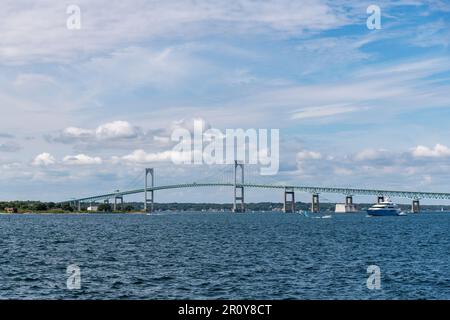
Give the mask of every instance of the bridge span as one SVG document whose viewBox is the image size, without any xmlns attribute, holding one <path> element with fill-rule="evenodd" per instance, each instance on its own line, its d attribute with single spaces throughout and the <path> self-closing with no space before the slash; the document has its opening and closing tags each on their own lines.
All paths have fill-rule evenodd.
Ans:
<svg viewBox="0 0 450 320">
<path fill-rule="evenodd" d="M 417 213 L 420 211 L 420 199 L 427 199 L 450 200 L 450 193 L 434 192 L 408 191 L 373 189 L 328 187 L 318 186 L 284 185 L 276 184 L 257 184 L 244 182 L 244 165 L 235 161 L 234 179 L 234 183 L 224 183 L 220 182 L 214 183 L 191 183 L 175 184 L 156 186 L 154 184 L 154 168 L 145 168 L 145 184 L 144 188 L 135 189 L 95 195 L 66 201 L 77 205 L 79 210 L 82 203 L 89 203 L 101 201 L 108 203 L 110 199 L 114 199 L 114 209 L 116 209 L 118 200 L 123 206 L 123 197 L 129 195 L 144 193 L 144 211 L 153 211 L 154 199 L 154 192 L 173 189 L 227 187 L 234 188 L 234 193 L 233 212 L 241 212 L 245 211 L 245 206 L 244 189 L 276 189 L 284 191 L 284 212 L 295 212 L 295 191 L 312 194 L 311 212 L 319 212 L 319 195 L 324 193 L 339 194 L 344 195 L 346 200 L 345 205 L 353 205 L 353 196 L 359 195 L 368 196 L 376 196 L 378 202 L 383 201 L 385 197 L 392 197 L 407 198 L 412 200 L 412 212 Z M 148 175 L 152 176 L 149 186 Z"/>
</svg>

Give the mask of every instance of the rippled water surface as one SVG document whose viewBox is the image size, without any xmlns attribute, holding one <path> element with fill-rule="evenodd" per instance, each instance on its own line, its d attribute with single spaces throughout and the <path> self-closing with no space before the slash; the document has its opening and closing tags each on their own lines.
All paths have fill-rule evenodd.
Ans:
<svg viewBox="0 0 450 320">
<path fill-rule="evenodd" d="M 0 215 L 0 299 L 7 299 L 222 299 L 450 299 L 450 214 L 438 213 L 391 217 L 368 218 L 363 214 L 334 215 L 331 219 L 306 218 L 300 215 L 273 213 L 246 214 L 184 213 L 151 215 Z M 81 269 L 81 290 L 68 290 L 66 269 L 69 264 L 77 264 Z M 366 285 L 368 265 L 378 265 L 381 269 L 381 290 L 369 290 Z"/>
</svg>

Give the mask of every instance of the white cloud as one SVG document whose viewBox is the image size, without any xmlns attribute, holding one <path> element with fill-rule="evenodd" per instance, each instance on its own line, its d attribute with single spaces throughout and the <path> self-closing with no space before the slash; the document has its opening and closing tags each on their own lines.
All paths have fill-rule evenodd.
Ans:
<svg viewBox="0 0 450 320">
<path fill-rule="evenodd" d="M 64 129 L 62 133 L 63 135 L 64 136 L 68 138 L 78 139 L 82 139 L 92 137 L 94 132 L 93 130 L 86 129 L 74 127 L 69 127 L 65 129 Z"/>
<path fill-rule="evenodd" d="M 140 128 L 133 126 L 128 121 L 115 121 L 106 123 L 99 126 L 95 129 L 90 129 L 75 127 L 69 127 L 64 129 L 53 137 L 48 138 L 52 141 L 65 143 L 80 142 L 80 141 L 87 142 L 110 140 L 130 139 L 137 138 L 141 133 Z"/>
<path fill-rule="evenodd" d="M 444 107 L 448 106 L 450 102 L 448 82 L 438 77 L 433 81 L 429 81 L 431 76 L 450 70 L 450 61 L 447 57 L 439 59 L 424 59 L 385 65 L 374 65 L 348 73 L 345 78 L 326 80 L 319 83 L 295 85 L 291 84 L 277 87 L 272 87 L 247 96 L 238 101 L 234 101 L 223 106 L 227 113 L 241 111 L 243 104 L 247 113 L 252 113 L 260 123 L 264 121 L 269 125 L 276 119 L 307 120 L 313 123 L 324 120 L 332 122 L 343 120 L 339 115 L 348 115 L 344 120 L 359 121 L 366 123 L 376 122 L 378 118 L 372 115 L 376 113 L 391 117 L 398 114 L 409 113 L 420 109 Z M 205 110 L 205 117 L 209 118 L 209 110 Z M 217 113 L 210 113 L 217 118 Z"/>
<path fill-rule="evenodd" d="M 115 121 L 113 122 L 104 124 L 100 126 L 96 130 L 96 137 L 101 140 L 104 139 L 126 139 L 133 138 L 137 137 L 139 132 L 137 128 L 132 126 L 128 122 L 124 121 Z"/>
<path fill-rule="evenodd" d="M 192 39 L 199 36 L 229 33 L 294 33 L 311 32 L 331 29 L 349 23 L 344 15 L 335 13 L 330 4 L 317 0 L 294 1 L 288 0 L 272 0 L 261 2 L 249 0 L 230 1 L 224 0 L 202 1 L 185 0 L 173 1 L 153 1 L 131 0 L 126 3 L 118 0 L 77 1 L 77 5 L 81 8 L 81 30 L 67 30 L 65 21 L 68 17 L 65 6 L 52 0 L 41 0 L 38 8 L 29 0 L 21 1 L 5 0 L 0 3 L 0 28 L 2 32 L 2 42 L 0 46 L 0 58 L 2 62 L 21 63 L 32 61 L 66 61 L 78 56 L 82 48 L 82 54 L 99 52 L 132 41 L 142 41 L 146 39 L 183 37 Z"/>
<path fill-rule="evenodd" d="M 436 144 L 433 149 L 425 146 L 420 145 L 413 149 L 412 151 L 412 155 L 417 158 L 426 157 L 438 158 L 441 157 L 450 157 L 450 148 L 444 145 L 440 144 Z"/>
<path fill-rule="evenodd" d="M 135 163 L 142 164 L 156 162 L 162 162 L 175 161 L 182 162 L 186 160 L 190 160 L 192 156 L 192 152 L 179 152 L 171 150 L 168 150 L 160 152 L 152 153 L 148 153 L 141 149 L 136 150 L 130 154 L 119 158 L 115 157 L 113 160 L 116 162 L 124 161 L 130 163 Z"/>
<path fill-rule="evenodd" d="M 37 166 L 48 166 L 56 163 L 56 161 L 54 157 L 50 154 L 46 152 L 45 152 L 36 156 L 32 163 L 32 165 Z"/>
<path fill-rule="evenodd" d="M 309 151 L 305 150 L 297 153 L 297 160 L 318 160 L 322 159 L 322 154 L 318 152 L 314 151 Z"/>
<path fill-rule="evenodd" d="M 383 149 L 376 149 L 378 150 L 372 149 L 366 149 L 359 152 L 355 155 L 355 160 L 360 161 L 372 160 L 376 160 L 382 158 L 386 155 L 387 150 Z"/>
<path fill-rule="evenodd" d="M 77 155 L 64 157 L 63 162 L 63 163 L 71 165 L 90 165 L 101 164 L 103 160 L 99 157 L 91 157 L 83 154 L 79 154 Z"/>
<path fill-rule="evenodd" d="M 410 40 L 411 43 L 417 46 L 422 47 L 437 46 L 450 47 L 450 24 L 449 24 L 443 20 L 438 20 L 438 21 L 426 24 L 422 24 L 417 28 L 416 32 L 415 37 Z"/>
<path fill-rule="evenodd" d="M 303 119 L 314 118 L 327 117 L 335 115 L 357 111 L 362 109 L 355 106 L 337 105 L 325 105 L 327 106 L 313 107 L 307 107 L 300 110 L 295 111 L 293 115 L 292 114 L 292 119 L 300 120 Z"/>
<path fill-rule="evenodd" d="M 372 53 L 361 50 L 363 46 L 379 39 L 381 34 L 368 34 L 357 37 L 350 37 L 346 36 L 332 37 L 317 37 L 302 41 L 296 48 L 302 56 L 302 74 L 309 74 L 313 72 L 332 72 L 339 68 L 345 67 L 350 64 L 354 64 L 359 61 L 369 59 Z M 322 67 L 327 64 L 327 68 Z"/>
<path fill-rule="evenodd" d="M 157 153 L 147 153 L 143 150 L 135 150 L 134 152 L 128 155 L 122 157 L 122 159 L 128 162 L 139 163 L 157 162 L 160 161 L 167 161 L 171 159 L 171 153 L 170 151 L 166 151 Z"/>
<path fill-rule="evenodd" d="M 100 96 L 112 92 L 121 92 L 132 91 L 137 88 L 145 87 L 146 88 L 150 87 L 157 90 L 163 91 L 173 90 L 186 83 L 197 75 L 206 73 L 211 67 L 205 62 L 195 57 L 196 47 L 182 44 L 158 49 L 154 49 L 146 47 L 130 46 L 114 50 L 106 55 L 97 56 L 85 62 L 75 66 L 73 71 L 82 84 L 86 95 Z"/>
<path fill-rule="evenodd" d="M 382 37 L 393 32 L 356 34 L 343 30 L 342 36 L 321 38 L 321 30 L 331 29 L 345 23 L 346 5 L 343 1 L 295 1 L 289 0 L 259 1 L 242 0 L 232 1 L 156 1 L 132 0 L 126 3 L 117 0 L 79 1 L 82 12 L 82 31 L 68 31 L 65 27 L 65 4 L 58 4 L 53 0 L 41 0 L 37 8 L 30 0 L 18 1 L 0 1 L 0 28 L 2 35 L 0 46 L 0 64 L 48 62 L 48 64 L 5 67 L 0 74 L 0 104 L 4 120 L 3 129 L 15 133 L 21 140 L 25 134 L 36 137 L 34 141 L 20 141 L 21 154 L 0 154 L 8 161 L 31 159 L 43 150 L 58 155 L 97 154 L 106 165 L 83 168 L 64 166 L 62 158 L 35 159 L 37 165 L 59 164 L 49 169 L 33 168 L 29 171 L 48 171 L 87 172 L 86 177 L 96 178 L 93 172 L 111 170 L 112 177 L 117 171 L 140 167 L 136 165 L 109 167 L 111 154 L 126 156 L 117 158 L 120 162 L 133 164 L 169 160 L 175 155 L 170 150 L 170 130 L 178 124 L 164 126 L 180 116 L 193 117 L 201 115 L 222 128 L 255 126 L 269 128 L 275 124 L 289 128 L 285 132 L 301 144 L 320 145 L 322 150 L 338 150 L 345 154 L 356 148 L 376 145 L 390 134 L 400 148 L 405 145 L 411 125 L 400 121 L 420 108 L 435 108 L 449 105 L 449 85 L 447 75 L 450 63 L 443 52 L 429 52 L 432 59 L 409 61 L 386 58 L 381 45 L 361 50 L 367 41 L 378 40 L 368 36 L 372 34 Z M 377 149 L 361 151 L 357 156 L 332 158 L 314 151 L 300 153 L 297 161 L 308 167 L 309 174 L 332 179 L 334 167 L 336 173 L 351 169 L 357 177 L 368 178 L 359 168 L 382 156 Z M 399 176 L 403 164 L 420 173 L 423 165 L 438 170 L 430 161 L 413 161 L 411 154 L 395 153 L 398 164 L 393 160 L 373 161 L 374 176 L 386 165 L 395 164 Z M 59 132 L 60 141 L 75 142 L 74 146 L 49 146 L 39 139 L 43 132 Z M 345 120 L 344 126 L 321 128 L 314 126 L 317 122 Z M 435 39 L 446 42 L 443 25 L 436 25 Z M 220 82 L 229 76 L 242 86 L 238 88 Z M 425 141 L 432 132 L 424 127 L 416 133 Z M 431 147 L 415 153 L 436 155 L 442 153 Z M 302 150 L 295 146 L 286 157 L 295 166 L 295 150 Z M 364 4 L 360 4 L 356 14 L 358 22 L 365 13 Z M 383 133 L 379 131 L 380 114 L 386 123 Z M 119 122 L 96 123 L 106 116 Z M 391 36 L 406 46 L 404 35 Z M 433 131 L 433 135 L 446 134 L 443 127 Z M 12 149 L 1 140 L 0 150 Z M 361 60 L 370 59 L 361 72 Z M 70 162 L 80 163 L 87 159 L 73 158 Z M 369 161 L 356 164 L 354 157 Z M 222 50 L 227 46 L 242 53 Z M 142 132 L 135 124 L 152 130 Z M 406 25 L 402 30 L 405 34 L 412 29 Z M 35 123 L 23 130 L 23 123 Z M 384 10 L 390 5 L 383 1 L 381 6 Z M 235 36 L 245 33 L 245 41 Z M 304 68 L 313 61 L 315 68 Z M 177 123 L 182 127 L 189 127 L 189 123 Z M 106 149 L 121 150 L 118 154 Z M 352 176 L 349 185 L 358 179 Z M 423 13 L 421 5 L 416 14 Z M 395 117 L 400 112 L 404 117 Z M 286 34 L 296 33 L 295 37 Z"/>
<path fill-rule="evenodd" d="M 51 77 L 47 75 L 43 74 L 23 73 L 24 74 L 19 74 L 16 78 L 13 83 L 14 86 L 23 87 L 34 87 L 39 86 L 37 87 L 42 88 L 48 85 L 56 85 L 56 84 L 55 80 Z"/>
</svg>

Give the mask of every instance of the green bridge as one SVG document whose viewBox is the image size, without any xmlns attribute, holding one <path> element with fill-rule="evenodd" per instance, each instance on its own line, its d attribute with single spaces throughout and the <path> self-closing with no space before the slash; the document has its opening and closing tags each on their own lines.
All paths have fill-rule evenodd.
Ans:
<svg viewBox="0 0 450 320">
<path fill-rule="evenodd" d="M 419 212 L 420 208 L 419 201 L 422 199 L 427 199 L 450 200 L 450 193 L 434 192 L 408 191 L 376 189 L 347 188 L 307 186 L 297 185 L 262 184 L 244 183 L 244 165 L 236 161 L 234 165 L 234 182 L 200 183 L 192 183 L 174 184 L 154 186 L 154 168 L 145 168 L 145 186 L 139 189 L 125 190 L 110 193 L 100 194 L 70 200 L 65 202 L 74 203 L 80 209 L 81 203 L 89 203 L 101 201 L 108 203 L 110 199 L 114 199 L 114 209 L 116 209 L 118 200 L 120 200 L 122 205 L 124 196 L 144 193 L 144 211 L 153 211 L 154 197 L 154 192 L 164 190 L 190 188 L 206 188 L 227 187 L 234 188 L 234 195 L 233 212 L 245 212 L 244 189 L 275 189 L 284 191 L 284 212 L 295 212 L 295 191 L 312 194 L 311 212 L 319 212 L 319 194 L 340 194 L 346 197 L 345 205 L 353 205 L 353 196 L 359 195 L 368 196 L 374 196 L 378 197 L 378 202 L 383 201 L 385 197 L 394 197 L 407 198 L 412 200 L 412 212 Z M 151 180 L 147 179 L 150 174 Z"/>
</svg>

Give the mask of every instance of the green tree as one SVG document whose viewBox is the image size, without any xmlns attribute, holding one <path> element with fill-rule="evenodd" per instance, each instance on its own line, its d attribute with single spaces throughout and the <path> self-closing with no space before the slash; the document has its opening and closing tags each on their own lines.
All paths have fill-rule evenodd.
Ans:
<svg viewBox="0 0 450 320">
<path fill-rule="evenodd" d="M 36 211 L 47 211 L 48 209 L 48 208 L 47 204 L 43 203 L 37 203 L 34 208 L 35 208 Z"/>
</svg>

